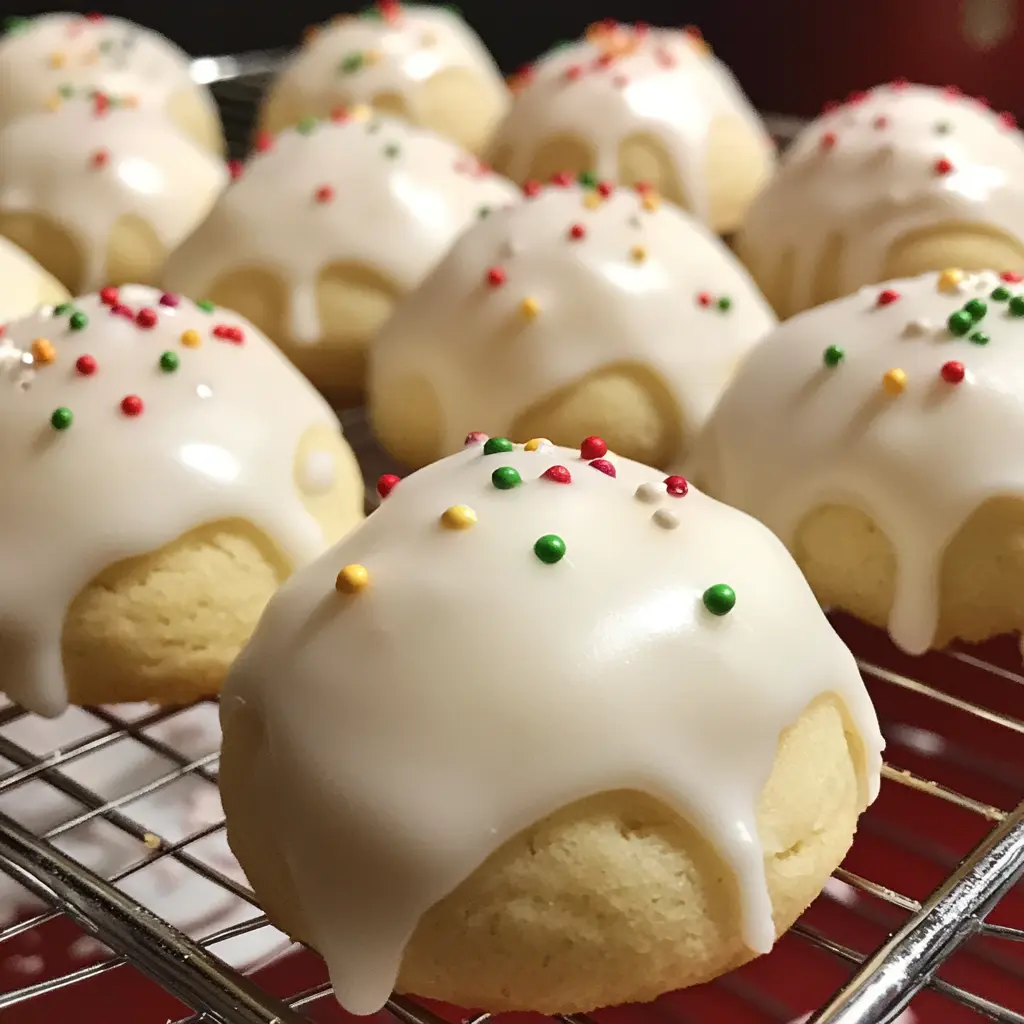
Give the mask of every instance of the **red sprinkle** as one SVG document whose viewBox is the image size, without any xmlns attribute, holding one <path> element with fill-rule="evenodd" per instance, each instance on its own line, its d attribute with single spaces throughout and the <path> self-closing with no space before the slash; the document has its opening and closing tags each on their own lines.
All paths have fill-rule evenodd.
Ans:
<svg viewBox="0 0 1024 1024">
<path fill-rule="evenodd" d="M 543 188 L 542 184 L 538 181 L 532 179 L 525 182 L 523 186 L 523 192 L 526 197 L 532 198 L 536 196 L 541 192 Z"/>
<path fill-rule="evenodd" d="M 493 287 L 498 287 L 504 284 L 506 280 L 506 275 L 504 270 L 499 267 L 492 267 L 487 271 L 486 278 L 488 284 Z"/>
<path fill-rule="evenodd" d="M 377 480 L 376 490 L 381 498 L 387 498 L 394 488 L 400 481 L 400 477 L 394 474 L 384 474 Z"/>
<path fill-rule="evenodd" d="M 580 445 L 580 450 L 581 458 L 588 461 L 600 459 L 608 453 L 608 445 L 602 438 L 595 436 L 589 436 L 582 441 Z"/>
<path fill-rule="evenodd" d="M 479 431 L 473 431 L 466 435 L 464 442 L 464 446 L 483 444 L 488 440 L 489 435 Z"/>
<path fill-rule="evenodd" d="M 826 151 L 834 148 L 837 142 L 837 135 L 833 132 L 828 132 L 821 136 L 819 145 L 821 149 Z"/>
<path fill-rule="evenodd" d="M 134 313 L 131 308 L 123 304 L 116 303 L 111 306 L 111 314 L 127 318 L 128 319 L 134 319 Z"/>
<path fill-rule="evenodd" d="M 141 398 L 135 395 L 129 395 L 124 398 L 120 405 L 121 410 L 126 416 L 135 417 L 139 415 L 143 412 L 144 406 Z"/>
<path fill-rule="evenodd" d="M 629 84 L 629 77 L 620 73 L 613 78 L 613 85 L 617 88 L 626 88 Z"/>
<path fill-rule="evenodd" d="M 614 465 L 606 459 L 597 459 L 589 462 L 589 466 L 613 478 L 616 477 L 616 471 Z"/>
<path fill-rule="evenodd" d="M 78 373 L 84 376 L 91 376 L 96 372 L 97 364 L 95 358 L 90 355 L 82 355 L 76 360 L 75 367 Z"/>
<path fill-rule="evenodd" d="M 1006 111 L 999 114 L 999 119 L 1002 125 L 1010 130 L 1017 127 L 1017 117 L 1011 112 Z"/>
<path fill-rule="evenodd" d="M 944 94 L 949 98 L 956 98 L 963 95 L 962 90 L 957 85 L 948 85 L 943 90 Z"/>
<path fill-rule="evenodd" d="M 889 118 L 883 115 L 880 115 L 874 119 L 873 126 L 877 129 L 883 129 L 887 127 L 889 123 Z"/>
<path fill-rule="evenodd" d="M 582 239 L 586 235 L 585 227 L 581 224 L 573 224 L 569 230 L 569 235 L 571 239 L 578 240 Z"/>
<path fill-rule="evenodd" d="M 839 106 L 838 101 L 830 100 L 824 103 L 821 110 L 822 114 L 826 114 L 836 110 Z"/>
<path fill-rule="evenodd" d="M 225 325 L 222 324 L 214 326 L 211 332 L 213 336 L 219 340 L 229 341 L 236 344 L 242 344 L 244 340 L 243 330 L 239 326 Z"/>
<path fill-rule="evenodd" d="M 180 304 L 180 296 L 166 291 L 159 299 L 159 304 L 166 307 L 175 308 Z"/>
<path fill-rule="evenodd" d="M 583 68 L 579 65 L 572 65 L 565 70 L 565 78 L 570 81 L 576 81 L 583 75 Z"/>
<path fill-rule="evenodd" d="M 108 286 L 99 291 L 99 296 L 102 303 L 109 306 L 113 306 L 118 303 L 119 293 L 118 288 L 112 286 Z"/>
<path fill-rule="evenodd" d="M 595 61 L 595 65 L 600 68 L 608 68 L 615 60 L 615 54 L 608 52 L 603 52 Z"/>
<path fill-rule="evenodd" d="M 232 181 L 236 181 L 240 179 L 244 172 L 244 163 L 239 160 L 229 160 L 227 163 L 227 170 Z"/>
<path fill-rule="evenodd" d="M 105 94 L 97 92 L 93 97 L 93 111 L 95 116 L 101 116 L 106 113 L 110 106 L 110 100 Z"/>
<path fill-rule="evenodd" d="M 852 92 L 847 96 L 846 103 L 850 105 L 859 105 L 868 99 L 869 93 L 866 91 L 861 90 Z"/>
<path fill-rule="evenodd" d="M 103 148 L 93 153 L 91 161 L 93 167 L 99 169 L 107 165 L 110 158 L 109 152 Z"/>
<path fill-rule="evenodd" d="M 316 189 L 314 196 L 317 202 L 322 204 L 330 201 L 334 198 L 335 192 L 333 188 L 329 185 L 323 185 Z"/>
<path fill-rule="evenodd" d="M 344 106 L 337 106 L 332 109 L 330 113 L 330 120 L 334 123 L 346 123 L 350 118 L 350 113 L 348 108 Z"/>
<path fill-rule="evenodd" d="M 895 302 L 901 298 L 900 293 L 893 289 L 885 289 L 877 296 L 877 306 L 886 306 Z"/>
<path fill-rule="evenodd" d="M 1024 282 L 1024 274 L 1014 271 L 1005 271 L 1000 274 L 1001 280 L 1008 283 L 1019 283 Z"/>
<path fill-rule="evenodd" d="M 255 140 L 254 145 L 256 151 L 262 153 L 266 152 L 272 148 L 274 143 L 274 136 L 268 132 L 264 131 L 258 134 Z"/>
<path fill-rule="evenodd" d="M 595 188 L 598 194 L 605 198 L 609 197 L 614 191 L 615 186 L 611 183 L 606 181 L 600 181 Z"/>
<path fill-rule="evenodd" d="M 890 84 L 890 88 L 897 91 L 904 90 L 909 86 L 909 80 L 903 77 L 901 77 L 893 80 Z"/>
<path fill-rule="evenodd" d="M 543 473 L 541 478 L 550 481 L 561 484 L 567 484 L 571 483 L 571 474 L 566 466 L 556 465 L 551 467 Z"/>
<path fill-rule="evenodd" d="M 949 175 L 954 169 L 954 164 L 947 158 L 941 158 L 934 163 L 934 170 L 937 175 Z"/>
<path fill-rule="evenodd" d="M 568 187 L 572 185 L 575 179 L 573 174 L 568 171 L 562 171 L 553 175 L 550 180 L 551 184 L 560 187 Z"/>
<path fill-rule="evenodd" d="M 143 308 L 135 315 L 135 321 L 138 326 L 145 329 L 149 329 L 155 326 L 158 321 L 158 315 L 153 309 L 147 308 Z"/>
<path fill-rule="evenodd" d="M 702 292 L 697 295 L 697 303 L 703 307 L 709 307 L 713 301 L 713 296 L 707 292 Z"/>
<path fill-rule="evenodd" d="M 688 482 L 685 477 L 677 475 L 673 475 L 666 478 L 664 481 L 668 494 L 678 497 L 684 497 L 688 492 Z"/>
<path fill-rule="evenodd" d="M 948 361 L 942 365 L 940 372 L 942 379 L 949 384 L 958 384 L 964 380 L 966 371 L 964 365 L 957 361 Z"/>
</svg>

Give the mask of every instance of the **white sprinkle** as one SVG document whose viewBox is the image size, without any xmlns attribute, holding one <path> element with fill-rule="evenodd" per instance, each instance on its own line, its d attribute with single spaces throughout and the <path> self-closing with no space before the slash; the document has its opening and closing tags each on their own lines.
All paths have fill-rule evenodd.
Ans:
<svg viewBox="0 0 1024 1024">
<path fill-rule="evenodd" d="M 652 518 L 656 525 L 668 530 L 675 529 L 679 524 L 679 517 L 674 513 L 667 509 L 658 509 L 654 514 Z"/>
<path fill-rule="evenodd" d="M 930 321 L 924 318 L 919 318 L 906 323 L 903 334 L 908 337 L 917 337 L 931 333 L 935 330 L 934 324 Z"/>
<path fill-rule="evenodd" d="M 650 482 L 640 485 L 635 492 L 635 497 L 640 501 L 647 504 L 655 504 L 662 498 L 665 493 L 664 488 Z"/>
<path fill-rule="evenodd" d="M 3 962 L 3 966 L 14 973 L 30 976 L 36 976 L 42 973 L 45 965 L 42 956 L 28 956 L 12 955 Z"/>
<path fill-rule="evenodd" d="M 212 389 L 208 385 L 202 384 L 197 386 L 196 391 L 199 398 L 206 399 L 212 397 L 213 393 Z"/>
<path fill-rule="evenodd" d="M 335 463 L 332 454 L 327 451 L 320 450 L 309 453 L 303 462 L 301 483 L 304 491 L 311 495 L 323 495 L 329 493 L 335 485 L 336 481 Z"/>
<path fill-rule="evenodd" d="M 101 942 L 91 936 L 83 935 L 78 938 L 70 945 L 68 952 L 73 960 L 82 961 L 90 961 L 111 955 L 110 949 Z"/>
</svg>

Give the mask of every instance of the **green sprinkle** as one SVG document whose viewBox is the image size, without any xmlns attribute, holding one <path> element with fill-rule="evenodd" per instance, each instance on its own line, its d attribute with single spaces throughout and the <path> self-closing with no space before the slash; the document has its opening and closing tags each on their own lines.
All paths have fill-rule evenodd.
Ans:
<svg viewBox="0 0 1024 1024">
<path fill-rule="evenodd" d="M 69 321 L 69 328 L 76 331 L 81 330 L 88 326 L 89 321 L 87 315 L 79 310 L 71 314 Z"/>
<path fill-rule="evenodd" d="M 160 356 L 159 363 L 160 368 L 165 372 L 174 372 L 179 368 L 180 364 L 179 356 L 173 352 L 166 351 Z"/>
<path fill-rule="evenodd" d="M 720 297 L 717 303 L 718 309 L 724 312 L 730 310 L 733 302 L 730 297 Z"/>
<path fill-rule="evenodd" d="M 344 57 L 340 65 L 340 71 L 345 74 L 352 74 L 357 72 L 364 66 L 365 58 L 361 52 L 355 52 Z"/>
<path fill-rule="evenodd" d="M 29 19 L 22 16 L 9 16 L 4 19 L 3 24 L 4 33 L 18 33 L 24 31 L 28 28 Z"/>
<path fill-rule="evenodd" d="M 952 129 L 951 123 L 947 121 L 939 121 L 934 128 L 936 134 L 945 135 L 950 133 Z"/>
<path fill-rule="evenodd" d="M 479 219 L 486 219 L 490 215 L 492 211 L 491 207 L 487 206 L 481 206 L 478 211 L 477 215 Z"/>
<path fill-rule="evenodd" d="M 552 533 L 541 537 L 534 543 L 534 552 L 539 560 L 549 565 L 557 563 L 566 555 L 566 545 L 562 538 Z"/>
<path fill-rule="evenodd" d="M 485 443 L 483 449 L 484 455 L 491 455 L 510 452 L 514 450 L 514 445 L 509 439 L 502 437 L 491 437 Z"/>
<path fill-rule="evenodd" d="M 1024 316 L 1024 296 L 1020 295 L 1014 295 L 1009 301 L 1008 307 L 1010 313 L 1014 316 Z"/>
<path fill-rule="evenodd" d="M 1006 288 L 1002 286 L 997 286 L 992 292 L 990 296 L 992 300 L 1001 302 L 1006 301 L 1010 298 L 1010 291 Z"/>
<path fill-rule="evenodd" d="M 69 302 L 65 302 L 54 307 L 53 312 L 53 316 L 63 316 L 67 315 L 73 311 L 73 304 Z"/>
<path fill-rule="evenodd" d="M 986 303 L 980 299 L 972 299 L 965 304 L 964 309 L 976 322 L 984 318 L 988 310 Z"/>
<path fill-rule="evenodd" d="M 579 174 L 577 178 L 577 181 L 580 186 L 587 188 L 595 188 L 598 183 L 598 176 L 592 172 L 587 171 Z"/>
<path fill-rule="evenodd" d="M 988 334 L 981 331 L 973 332 L 969 337 L 969 341 L 978 345 L 985 345 L 989 343 L 990 337 Z"/>
<path fill-rule="evenodd" d="M 705 607 L 712 615 L 723 616 L 732 611 L 736 603 L 736 596 L 734 590 L 726 584 L 716 584 L 705 591 L 702 598 Z"/>
<path fill-rule="evenodd" d="M 196 306 L 200 309 L 206 312 L 213 312 L 216 308 L 214 303 L 209 300 L 196 301 Z"/>
<path fill-rule="evenodd" d="M 390 159 L 396 158 L 401 152 L 400 148 L 397 144 L 391 143 L 384 148 L 384 155 Z"/>
<path fill-rule="evenodd" d="M 440 6 L 454 16 L 458 17 L 462 17 L 462 10 L 458 5 L 451 3 L 445 3 Z"/>
<path fill-rule="evenodd" d="M 53 428 L 59 431 L 63 431 L 69 428 L 73 422 L 73 414 L 69 408 L 65 407 L 58 407 L 51 415 L 50 422 Z"/>
<path fill-rule="evenodd" d="M 971 314 L 965 310 L 961 310 L 952 314 L 947 321 L 947 326 L 950 333 L 958 337 L 962 337 L 968 334 L 975 322 Z"/>
<path fill-rule="evenodd" d="M 828 367 L 835 367 L 839 365 L 845 357 L 845 351 L 840 346 L 834 345 L 830 345 L 824 350 L 823 357 L 824 364 Z"/>
<path fill-rule="evenodd" d="M 500 490 L 511 490 L 522 483 L 522 479 L 517 470 L 511 467 L 502 467 L 493 471 L 491 479 L 494 487 Z"/>
<path fill-rule="evenodd" d="M 58 94 L 64 99 L 71 99 L 74 95 L 74 88 L 69 84 L 63 84 L 58 87 Z"/>
<path fill-rule="evenodd" d="M 99 49 L 101 53 L 106 54 L 112 51 L 115 45 L 114 40 L 104 40 L 99 45 Z"/>
<path fill-rule="evenodd" d="M 309 135 L 316 129 L 318 122 L 315 117 L 305 117 L 297 122 L 296 129 L 300 134 Z"/>
</svg>

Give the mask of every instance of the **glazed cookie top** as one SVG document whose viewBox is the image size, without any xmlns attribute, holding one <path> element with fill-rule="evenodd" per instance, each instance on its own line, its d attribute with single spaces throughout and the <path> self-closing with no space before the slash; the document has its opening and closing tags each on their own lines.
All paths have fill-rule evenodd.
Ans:
<svg viewBox="0 0 1024 1024">
<path fill-rule="evenodd" d="M 147 109 L 162 109 L 175 93 L 196 89 L 189 76 L 189 56 L 164 37 L 127 20 L 95 14 L 52 13 L 33 18 L 8 18 L 5 22 L 6 33 L 0 41 L 0 124 L 22 115 L 39 112 L 54 102 L 84 94 L 89 98 L 96 92 L 125 97 Z"/>
<path fill-rule="evenodd" d="M 136 285 L 80 298 L 9 324 L 0 340 L 0 481 L 0 624 L 0 690 L 35 712 L 57 715 L 66 705 L 61 659 L 61 634 L 68 605 L 101 571 L 124 559 L 157 550 L 193 528 L 225 518 L 242 518 L 266 533 L 294 566 L 320 554 L 326 543 L 322 528 L 306 508 L 306 498 L 331 491 L 337 466 L 322 452 L 311 452 L 297 465 L 301 438 L 317 425 L 341 431 L 330 408 L 264 337 L 237 315 Z"/>
<path fill-rule="evenodd" d="M 849 504 L 869 515 L 894 545 L 898 573 L 889 629 L 896 643 L 914 655 L 929 649 L 937 626 L 941 562 L 946 546 L 969 515 L 990 497 L 1024 493 L 1024 462 L 1016 457 L 1016 438 L 1024 438 L 1024 284 L 1020 275 L 947 271 L 876 286 L 809 311 L 782 324 L 751 355 L 725 393 L 696 447 L 690 470 L 717 497 L 756 516 L 788 543 L 806 515 L 824 504 Z"/>
<path fill-rule="evenodd" d="M 608 20 L 591 25 L 583 39 L 557 47 L 517 74 L 513 81 L 513 103 L 509 114 L 498 130 L 492 147 L 509 153 L 506 171 L 516 181 L 526 176 L 537 146 L 552 135 L 578 135 L 594 145 L 597 163 L 593 169 L 600 177 L 617 177 L 619 145 L 638 132 L 653 132 L 663 143 L 677 169 L 696 216 L 707 221 L 710 211 L 706 173 L 707 140 L 712 123 L 722 116 L 746 121 L 753 136 L 763 138 L 765 152 L 774 159 L 774 144 L 729 70 L 713 56 L 697 29 L 682 30 L 623 24 Z"/>
<path fill-rule="evenodd" d="M 844 247 L 837 270 L 841 294 L 883 277 L 886 257 L 893 244 L 916 230 L 945 222 L 984 223 L 1024 238 L 1024 140 L 1011 115 L 997 113 L 955 89 L 940 89 L 897 81 L 854 95 L 841 105 L 833 105 L 801 133 L 783 157 L 781 169 L 751 206 L 743 229 L 742 246 L 753 258 L 774 259 L 779 252 L 793 252 L 792 297 L 794 308 L 807 308 L 815 270 L 830 239 L 840 237 Z"/>
<path fill-rule="evenodd" d="M 660 799 L 699 828 L 737 877 L 743 938 L 752 951 L 767 952 L 775 937 L 754 810 L 784 732 L 819 695 L 837 693 L 863 743 L 857 768 L 863 805 L 877 795 L 883 738 L 852 656 L 830 627 L 786 549 L 758 522 L 689 488 L 686 481 L 615 456 L 597 437 L 570 451 L 539 440 L 520 445 L 476 434 L 464 450 L 402 480 L 382 478 L 383 505 L 346 539 L 283 586 L 226 683 L 221 703 L 227 744 L 262 729 L 253 774 L 266 789 L 269 855 L 288 864 L 309 941 L 325 956 L 339 1000 L 350 1012 L 373 1013 L 389 998 L 405 946 L 421 916 L 518 832 L 582 798 L 606 791 L 636 789 Z"/>
<path fill-rule="evenodd" d="M 404 301 L 378 337 L 371 351 L 371 391 L 381 394 L 400 377 L 423 375 L 436 391 L 442 417 L 441 440 L 445 451 L 457 446 L 468 424 L 486 422 L 508 432 L 519 415 L 546 396 L 604 367 L 631 362 L 656 371 L 675 401 L 683 433 L 688 436 L 704 422 L 739 360 L 776 323 L 773 313 L 745 270 L 720 240 L 687 214 L 649 192 L 614 189 L 585 175 L 580 182 L 565 177 L 546 187 L 528 187 L 525 201 L 490 215 L 466 231 L 420 288 Z"/>
<path fill-rule="evenodd" d="M 148 224 L 168 253 L 202 220 L 228 181 L 227 169 L 163 117 L 111 103 L 106 96 L 64 102 L 52 110 L 24 117 L 0 129 L 0 150 L 5 155 L 0 167 L 0 212 L 35 213 L 65 228 L 81 249 L 86 288 L 98 288 L 107 283 L 108 248 L 112 231 L 122 218 L 135 217 Z"/>
<path fill-rule="evenodd" d="M 65 288 L 33 259 L 6 239 L 0 237 L 0 326 L 11 319 L 27 315 L 43 304 L 62 301 L 68 297 Z"/>
<path fill-rule="evenodd" d="M 470 222 L 519 199 L 521 192 L 453 143 L 437 135 L 363 108 L 339 111 L 329 120 L 308 119 L 274 137 L 262 136 L 253 155 L 205 221 L 169 260 L 166 279 L 169 285 L 188 294 L 203 294 L 222 274 L 247 266 L 262 266 L 278 272 L 291 288 L 290 313 L 294 340 L 314 344 L 321 336 L 316 297 L 317 276 L 333 262 L 353 262 L 378 271 L 404 292 L 416 286 Z"/>
</svg>

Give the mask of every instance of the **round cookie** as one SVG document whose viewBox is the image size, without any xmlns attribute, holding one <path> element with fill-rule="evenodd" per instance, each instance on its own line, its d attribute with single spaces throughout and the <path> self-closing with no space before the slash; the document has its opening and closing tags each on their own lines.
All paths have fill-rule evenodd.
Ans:
<svg viewBox="0 0 1024 1024">
<path fill-rule="evenodd" d="M 60 303 L 69 298 L 69 294 L 59 282 L 27 254 L 0 236 L 0 329 L 7 321 L 30 314 L 40 306 Z"/>
<path fill-rule="evenodd" d="M 1024 441 L 1024 288 L 1020 274 L 951 270 L 875 286 L 799 315 L 770 334 L 740 370 L 712 416 L 688 466 L 695 480 L 718 498 L 759 518 L 788 545 L 822 602 L 887 628 L 898 645 L 914 655 L 958 637 L 973 641 L 1024 629 L 1024 461 L 1017 454 Z"/>
<path fill-rule="evenodd" d="M 260 126 L 273 134 L 309 116 L 326 117 L 337 107 L 365 104 L 446 136 L 472 152 L 481 153 L 508 106 L 508 91 L 495 63 L 477 36 L 453 8 L 418 4 L 403 5 L 395 0 L 379 0 L 359 14 L 340 15 L 324 26 L 310 28 L 303 47 L 272 84 L 261 111 Z"/>
<path fill-rule="evenodd" d="M 656 28 L 605 21 L 590 26 L 583 40 L 556 48 L 519 73 L 514 81 L 512 110 L 496 132 L 489 157 L 496 168 L 518 182 L 544 180 L 558 172 L 591 172 L 624 185 L 648 184 L 723 235 L 737 228 L 751 199 L 773 172 L 775 145 L 729 70 L 714 57 L 697 31 Z"/>
<path fill-rule="evenodd" d="M 362 518 L 363 492 L 358 467 L 330 408 L 257 330 L 235 314 L 140 286 L 126 286 L 48 308 L 8 325 L 0 344 L 0 481 L 0 691 L 37 714 L 58 715 L 68 705 L 144 700 L 180 704 L 217 691 L 227 668 L 281 580 L 333 543 Z"/>
<path fill-rule="evenodd" d="M 832 106 L 801 133 L 784 157 L 779 172 L 754 201 L 736 241 L 737 250 L 781 318 L 853 292 L 866 285 L 953 266 L 971 270 L 1024 270 L 1024 138 L 1009 115 L 992 113 L 981 101 L 964 96 L 959 91 L 896 82 L 851 96 L 844 104 Z"/>
<path fill-rule="evenodd" d="M 74 293 L 128 283 L 159 284 L 166 257 L 206 215 L 229 180 L 226 166 L 177 130 L 171 122 L 150 112 L 109 105 L 103 98 L 67 101 L 54 110 L 23 117 L 0 129 L 0 233 L 21 246 Z"/>
<path fill-rule="evenodd" d="M 585 177 L 580 184 L 565 176 L 549 187 L 529 188 L 525 202 L 495 213 L 467 230 L 424 283 L 402 302 L 371 348 L 370 411 L 376 434 L 398 460 L 419 467 L 453 450 L 472 426 L 512 437 L 544 436 L 559 444 L 597 433 L 623 455 L 662 466 L 681 457 L 741 358 L 775 323 L 773 313 L 733 254 L 703 226 L 653 193 L 618 190 Z"/>
<path fill-rule="evenodd" d="M 191 80 L 189 56 L 160 34 L 123 19 L 95 14 L 52 13 L 32 18 L 13 17 L 5 19 L 5 32 L 0 41 L 0 126 L 27 114 L 39 113 L 66 98 L 103 94 L 116 96 L 145 110 L 165 114 L 199 146 L 215 154 L 223 154 L 225 147 L 218 110 L 209 90 Z"/>
<path fill-rule="evenodd" d="M 466 449 L 402 480 L 382 478 L 383 504 L 362 527 L 283 586 L 230 675 L 220 701 L 224 737 L 220 781 L 231 846 L 274 923 L 323 953 L 342 1006 L 358 1015 L 378 1011 L 393 988 L 478 1009 L 580 1012 L 703 982 L 765 951 L 810 903 L 849 847 L 858 815 L 878 792 L 882 737 L 854 660 L 827 622 L 785 548 L 760 524 L 663 474 L 612 454 L 595 437 L 573 450 L 473 434 Z"/>
<path fill-rule="evenodd" d="M 399 298 L 417 286 L 465 227 L 494 208 L 519 200 L 520 190 L 487 170 L 457 145 L 429 132 L 360 107 L 323 121 L 309 119 L 273 138 L 267 137 L 207 218 L 167 263 L 166 285 L 185 294 L 208 297 L 243 313 L 278 343 L 316 385 L 342 402 L 360 398 L 364 387 L 366 347 Z"/>
</svg>

